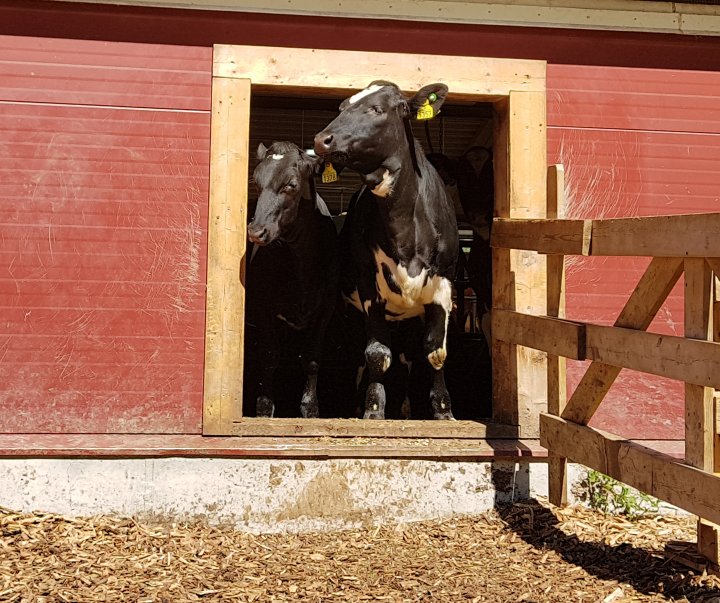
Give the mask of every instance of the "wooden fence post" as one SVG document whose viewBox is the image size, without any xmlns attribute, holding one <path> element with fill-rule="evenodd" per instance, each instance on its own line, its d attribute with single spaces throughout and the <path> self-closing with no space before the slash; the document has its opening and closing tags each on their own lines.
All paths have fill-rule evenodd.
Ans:
<svg viewBox="0 0 720 603">
<path fill-rule="evenodd" d="M 714 446 L 716 435 L 714 392 L 713 388 L 685 383 L 685 463 L 711 473 L 715 468 Z M 703 258 L 687 258 L 685 262 L 685 337 L 705 340 L 712 339 L 713 327 L 712 323 L 713 301 L 712 289 L 713 282 L 711 268 Z M 718 541 L 718 526 L 700 518 L 697 525 L 697 542 L 698 552 L 716 565 L 720 559 Z"/>
<path fill-rule="evenodd" d="M 547 260 L 547 315 L 561 318 L 565 317 L 565 255 L 548 255 Z M 547 360 L 548 412 L 559 417 L 567 402 L 566 379 L 566 357 L 548 354 Z M 549 499 L 552 504 L 559 506 L 567 504 L 567 459 L 552 452 L 548 454 Z M 563 218 L 565 200 L 564 189 L 565 185 L 563 165 L 548 166 L 547 183 L 547 219 Z"/>
</svg>

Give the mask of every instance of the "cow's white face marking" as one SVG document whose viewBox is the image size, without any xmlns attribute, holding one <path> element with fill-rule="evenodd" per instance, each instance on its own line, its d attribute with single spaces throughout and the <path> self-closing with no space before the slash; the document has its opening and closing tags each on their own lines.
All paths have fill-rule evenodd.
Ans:
<svg viewBox="0 0 720 603">
<path fill-rule="evenodd" d="M 284 158 L 284 154 L 273 154 L 272 157 L 273 160 L 280 160 Z"/>
<path fill-rule="evenodd" d="M 372 190 L 373 194 L 380 197 L 385 197 L 389 196 L 392 192 L 392 188 L 394 183 L 394 175 L 390 174 L 389 170 L 385 170 L 382 181 L 374 188 Z"/>
<path fill-rule="evenodd" d="M 348 103 L 353 104 L 357 102 L 363 98 L 381 89 L 384 86 L 374 84 L 350 97 Z"/>
</svg>

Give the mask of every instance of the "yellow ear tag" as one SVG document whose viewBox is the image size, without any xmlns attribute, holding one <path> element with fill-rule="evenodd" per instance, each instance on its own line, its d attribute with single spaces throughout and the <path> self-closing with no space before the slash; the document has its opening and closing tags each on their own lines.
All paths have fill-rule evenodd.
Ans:
<svg viewBox="0 0 720 603">
<path fill-rule="evenodd" d="M 435 115 L 433 107 L 432 107 L 429 102 L 427 98 L 417 111 L 416 120 L 423 120 L 432 119 Z"/>
<path fill-rule="evenodd" d="M 339 179 L 336 171 L 331 163 L 326 163 L 324 170 L 321 177 L 322 183 L 330 183 L 335 182 Z"/>
</svg>

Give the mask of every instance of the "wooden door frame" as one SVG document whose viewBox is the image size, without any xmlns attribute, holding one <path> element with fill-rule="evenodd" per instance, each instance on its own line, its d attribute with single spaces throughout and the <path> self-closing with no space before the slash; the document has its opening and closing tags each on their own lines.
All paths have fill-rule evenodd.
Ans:
<svg viewBox="0 0 720 603">
<path fill-rule="evenodd" d="M 498 424 L 492 427 L 472 422 L 376 421 L 305 419 L 292 420 L 242 418 L 242 400 L 244 327 L 244 281 L 248 188 L 250 103 L 251 93 L 293 94 L 306 96 L 344 98 L 376 79 L 392 80 L 404 91 L 414 91 L 437 80 L 448 85 L 450 102 L 492 102 L 495 109 L 495 216 L 511 218 L 544 218 L 546 209 L 546 63 L 539 61 L 230 45 L 215 45 L 213 58 L 211 148 L 203 424 L 204 435 L 394 435 L 398 437 L 538 437 L 538 415 L 547 408 L 546 368 L 543 354 L 525 347 L 493 340 L 493 415 Z M 493 307 L 544 315 L 546 308 L 546 265 L 544 256 L 527 251 L 493 249 Z"/>
</svg>

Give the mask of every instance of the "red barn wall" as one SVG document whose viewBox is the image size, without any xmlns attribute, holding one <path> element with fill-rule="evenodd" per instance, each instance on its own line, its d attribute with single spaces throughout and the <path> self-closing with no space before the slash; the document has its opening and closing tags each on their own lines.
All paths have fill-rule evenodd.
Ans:
<svg viewBox="0 0 720 603">
<path fill-rule="evenodd" d="M 690 213 L 718 211 L 720 201 L 720 73 L 713 72 L 562 65 L 548 65 L 548 128 L 549 161 L 565 164 L 568 196 L 568 216 L 585 218 Z M 684 439 L 683 386 L 678 382 L 631 371 L 623 371 L 590 424 L 627 437 L 669 439 Z M 612 325 L 649 261 L 645 258 L 571 258 L 567 270 L 567 305 L 569 318 Z M 683 335 L 682 278 L 649 329 L 658 333 Z M 568 372 L 570 388 L 574 387 L 584 372 L 584 363 L 571 363 Z"/>
<path fill-rule="evenodd" d="M 133 433 L 199 433 L 201 429 L 209 146 L 211 49 L 205 48 L 1 36 L 0 45 L 0 311 L 0 432 Z"/>
<path fill-rule="evenodd" d="M 0 32 L 58 39 L 2 38 L 0 61 L 0 154 L 0 225 L 0 305 L 4 330 L 0 335 L 0 431 L 131 432 L 196 433 L 200 432 L 211 44 L 228 43 L 543 59 L 548 61 L 548 140 L 550 161 L 566 164 L 570 216 L 593 217 L 717 211 L 720 186 L 720 60 L 716 38 L 652 34 L 270 15 L 0 0 Z M 624 371 L 591 424 L 629 437 L 683 438 L 682 388 L 675 382 Z M 610 325 L 648 260 L 573 259 L 568 266 L 568 312 L 571 317 Z M 678 287 L 650 329 L 681 335 L 683 318 Z M 580 379 L 582 366 L 569 367 L 570 388 Z"/>
</svg>

